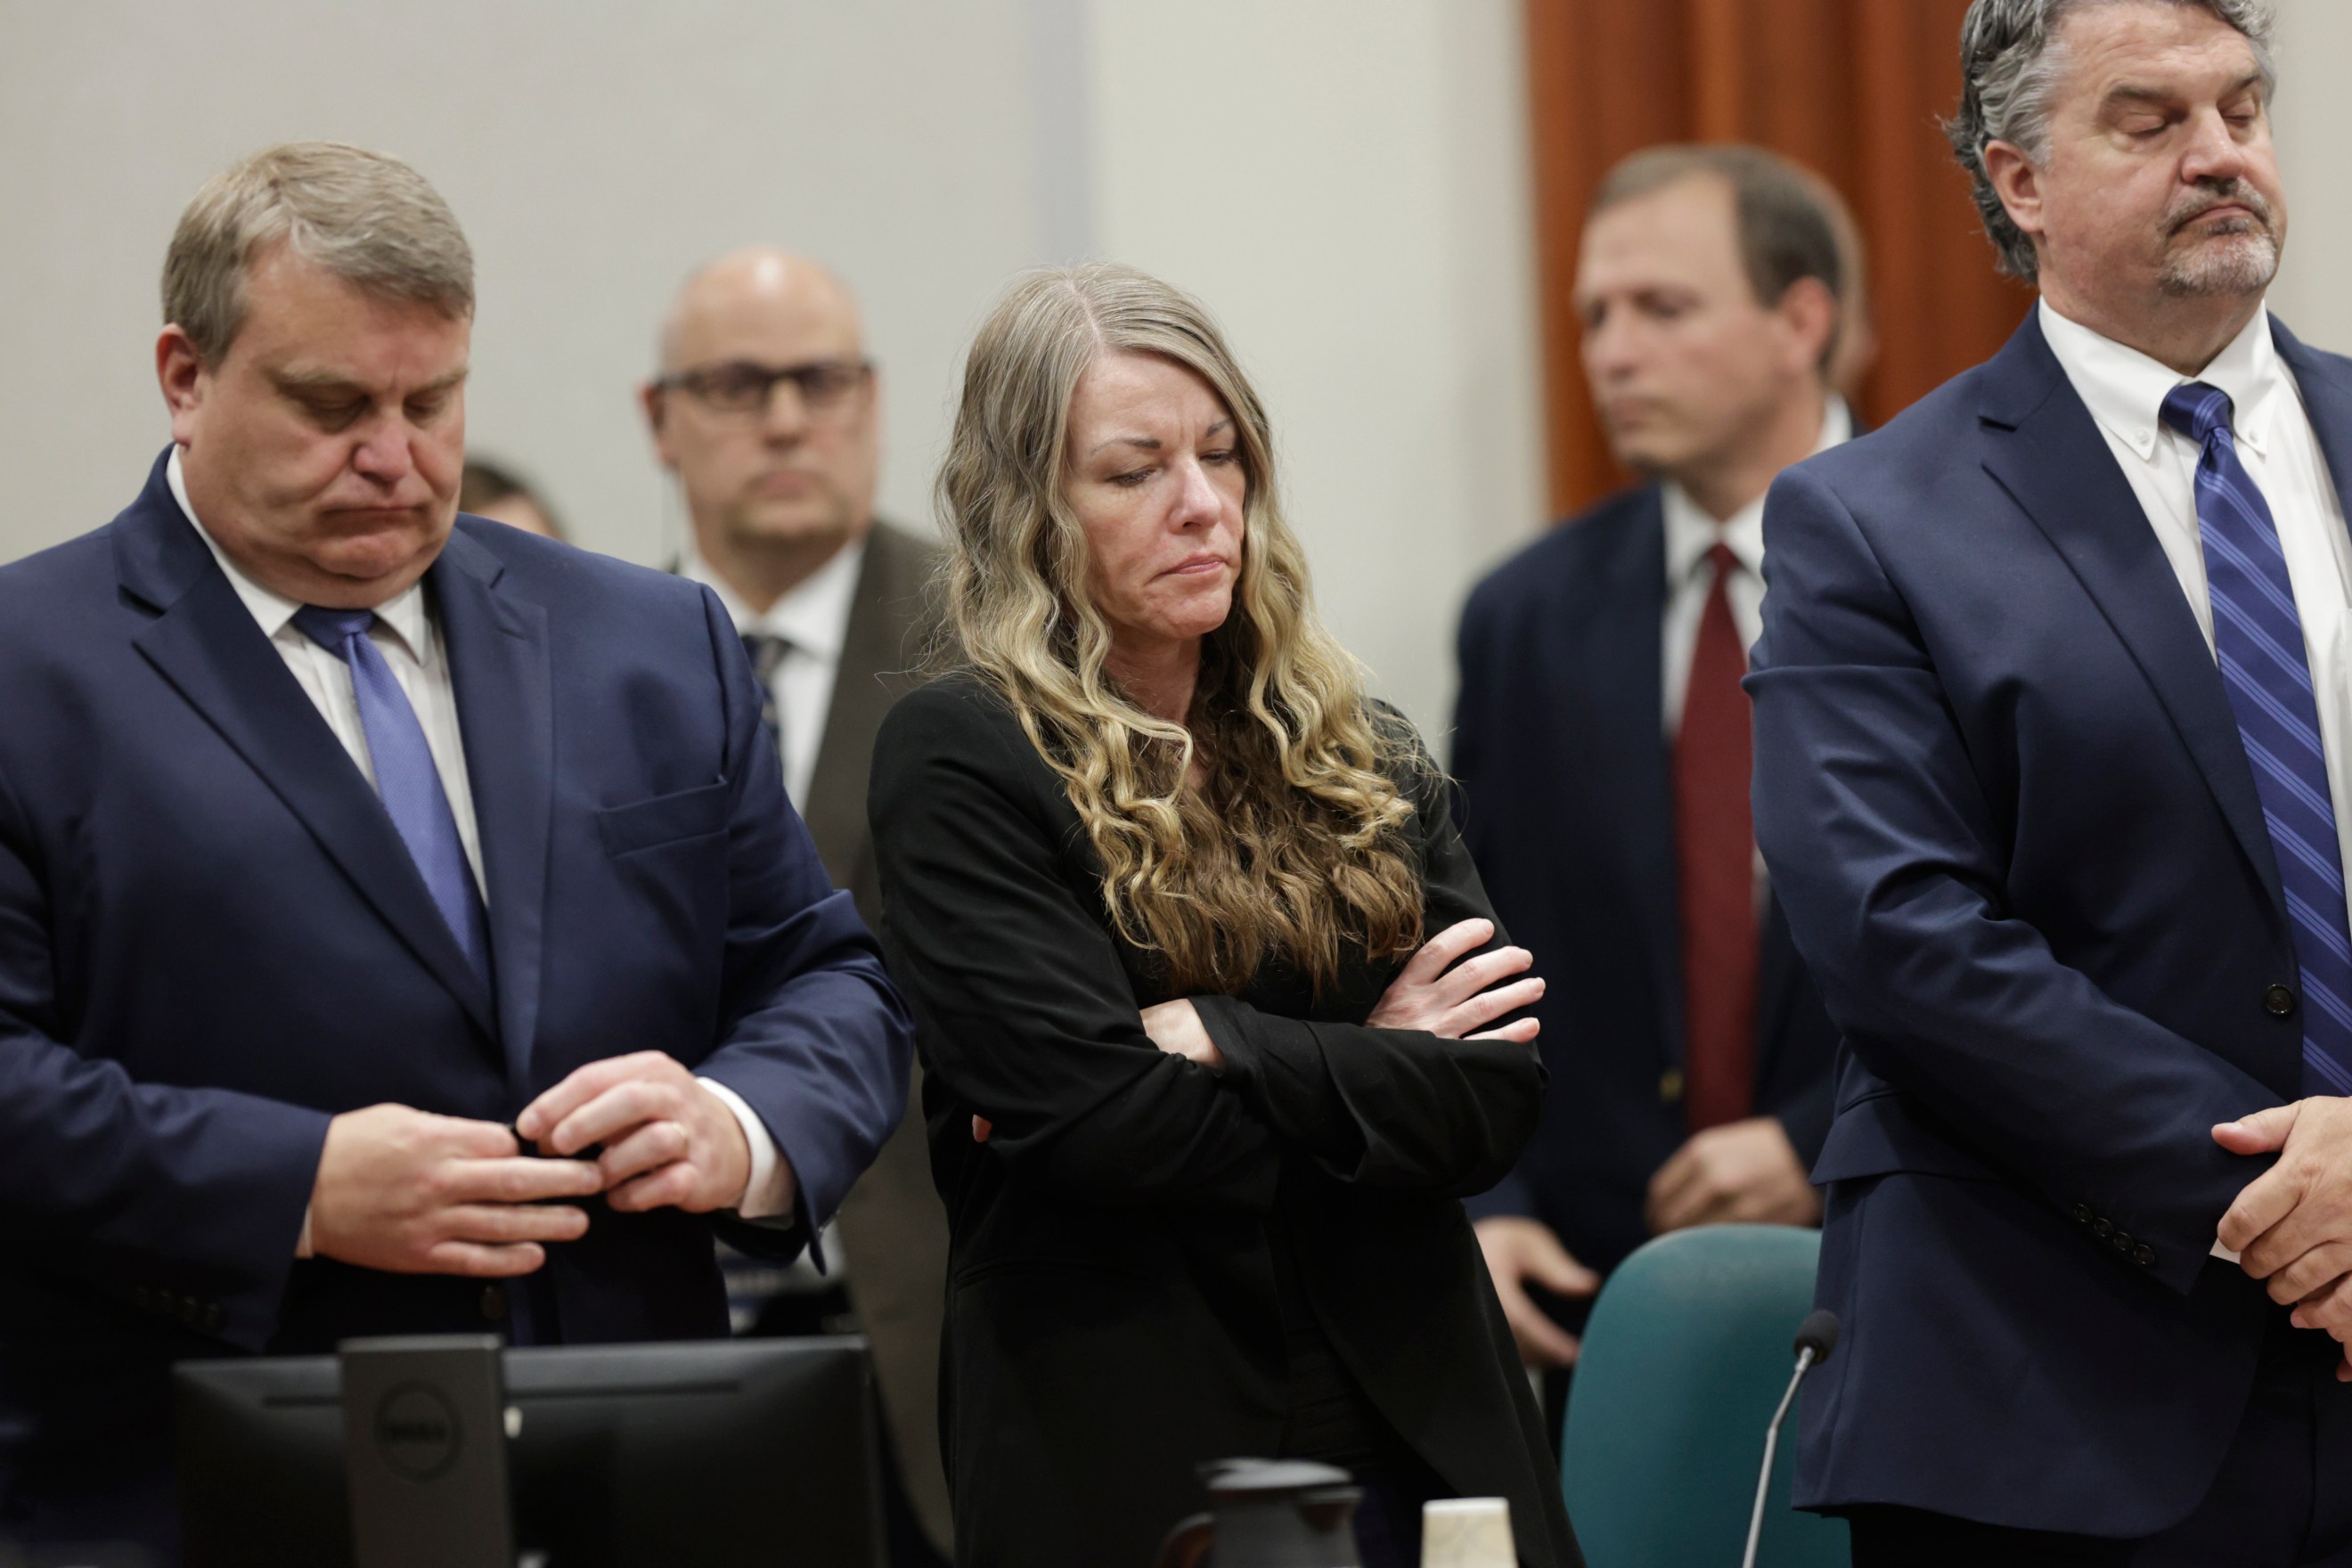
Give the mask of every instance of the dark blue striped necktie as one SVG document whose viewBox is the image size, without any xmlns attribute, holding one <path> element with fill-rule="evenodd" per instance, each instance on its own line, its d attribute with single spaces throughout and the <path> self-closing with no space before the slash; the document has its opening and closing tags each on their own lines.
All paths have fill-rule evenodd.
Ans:
<svg viewBox="0 0 2352 1568">
<path fill-rule="evenodd" d="M 2352 952 L 2338 835 L 2305 643 L 2273 515 L 2234 447 L 2230 397 L 2216 387 L 2196 382 L 2174 387 L 2161 406 L 2164 421 L 2200 447 L 2194 488 L 2217 657 L 2263 812 L 2290 918 L 2304 999 L 2304 1089 L 2307 1094 L 2352 1094 Z"/>
</svg>

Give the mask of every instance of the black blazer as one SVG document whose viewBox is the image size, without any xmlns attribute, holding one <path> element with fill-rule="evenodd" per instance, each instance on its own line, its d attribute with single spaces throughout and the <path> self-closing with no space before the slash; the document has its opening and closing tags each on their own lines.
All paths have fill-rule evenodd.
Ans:
<svg viewBox="0 0 2352 1568">
<path fill-rule="evenodd" d="M 1508 1497 L 1523 1562 L 1580 1563 L 1536 1409 L 1459 1199 L 1498 1180 L 1535 1126 L 1544 1074 L 1533 1047 L 1361 1026 L 1397 965 L 1357 962 L 1319 1002 L 1296 973 L 1270 967 L 1234 995 L 1194 998 L 1228 1065 L 1222 1075 L 1152 1047 L 1139 1010 L 1171 997 L 1151 957 L 1114 936 L 1099 895 L 1100 868 L 1060 782 L 1003 704 L 968 674 L 921 688 L 897 704 L 878 737 L 869 805 L 885 897 L 886 952 L 917 1014 L 935 1175 L 949 1205 L 952 1245 L 941 1416 L 961 1563 L 969 1568 L 1117 1568 L 1149 1563 L 1166 1529 L 1203 1500 L 1193 1466 L 1221 1457 L 1274 1452 L 1284 1431 L 1287 1393 L 1275 1249 L 1284 1248 L 1335 1352 L 1404 1441 L 1459 1492 Z M 1433 769 L 1409 779 L 1431 931 L 1489 910 Z M 972 1142 L 974 1112 L 994 1121 L 991 1142 Z"/>
<path fill-rule="evenodd" d="M 1462 617 L 1454 765 L 1464 796 L 1463 832 L 1499 913 L 1547 981 L 1540 1046 L 1554 1083 L 1540 1127 L 1509 1181 L 1472 1205 L 1477 1214 L 1528 1214 L 1550 1226 L 1580 1260 L 1605 1271 L 1650 1237 L 1643 1214 L 1649 1179 L 1689 1135 L 1679 1095 L 1685 1024 L 1670 752 L 1661 720 L 1661 625 L 1666 596 L 1662 492 L 1651 486 L 1616 496 L 1517 552 L 1475 588 Z M 1811 1164 L 1826 1132 L 1837 1034 L 1795 951 L 1776 897 L 1763 924 L 1755 1108 L 1781 1120 L 1800 1156 Z"/>
</svg>

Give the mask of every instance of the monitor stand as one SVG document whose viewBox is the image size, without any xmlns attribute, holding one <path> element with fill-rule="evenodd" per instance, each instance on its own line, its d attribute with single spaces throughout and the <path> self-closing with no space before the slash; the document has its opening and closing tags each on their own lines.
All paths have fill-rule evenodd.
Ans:
<svg viewBox="0 0 2352 1568">
<path fill-rule="evenodd" d="M 499 1357 L 502 1342 L 490 1334 L 351 1339 L 338 1348 L 355 1568 L 518 1568 L 506 1462 L 508 1415 Z"/>
</svg>

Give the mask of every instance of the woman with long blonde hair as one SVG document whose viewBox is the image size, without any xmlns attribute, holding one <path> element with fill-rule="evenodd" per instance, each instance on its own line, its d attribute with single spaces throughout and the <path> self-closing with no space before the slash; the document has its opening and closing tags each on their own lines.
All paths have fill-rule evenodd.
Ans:
<svg viewBox="0 0 2352 1568">
<path fill-rule="evenodd" d="M 1358 1526 L 1370 1568 L 1415 1568 L 1421 1502 L 1446 1495 L 1507 1496 L 1525 1563 L 1579 1562 L 1529 1390 L 1459 1200 L 1501 1177 L 1535 1125 L 1543 1077 L 1524 1006 L 1541 993 L 1526 952 L 1505 945 L 1448 815 L 1446 786 L 1402 717 L 1366 698 L 1357 667 L 1314 616 L 1302 551 L 1280 514 L 1267 417 L 1213 323 L 1186 295 L 1133 269 L 1097 266 L 1033 274 L 1013 287 L 978 333 L 938 492 L 949 531 L 946 675 L 899 701 L 878 739 L 869 801 L 892 970 L 917 1013 L 933 1163 L 953 1232 L 941 1419 L 965 1568 L 1138 1568 L 1202 1494 L 1195 1466 L 1223 1457 L 1274 1454 L 1342 1465 L 1366 1490 Z"/>
</svg>

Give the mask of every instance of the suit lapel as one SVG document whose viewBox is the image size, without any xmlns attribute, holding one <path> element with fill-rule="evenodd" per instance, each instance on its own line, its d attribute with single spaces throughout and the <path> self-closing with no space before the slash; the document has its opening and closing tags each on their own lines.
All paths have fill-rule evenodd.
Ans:
<svg viewBox="0 0 2352 1568">
<path fill-rule="evenodd" d="M 2269 836 L 2235 721 L 2216 665 L 2154 530 L 2091 416 L 2047 344 L 2034 311 L 1987 369 L 1980 408 L 1984 466 L 2048 537 L 2142 668 L 2282 919 L 2284 906 Z"/>
<path fill-rule="evenodd" d="M 424 965 L 451 992 L 486 1035 L 496 1035 L 488 989 L 457 943 L 378 797 L 287 668 L 169 492 L 160 466 L 145 494 L 115 522 L 118 566 L 126 589 L 161 613 L 133 641 L 142 654 L 254 769 Z"/>
<path fill-rule="evenodd" d="M 520 1095 L 530 1089 L 543 963 L 553 768 L 551 679 L 545 609 L 496 588 L 503 569 L 497 557 L 460 531 L 454 534 L 426 579 L 436 602 L 446 639 L 482 847 L 499 1026 L 510 1085 Z"/>
<path fill-rule="evenodd" d="M 1680 1061 L 1684 1015 L 1671 768 L 1662 714 L 1663 668 L 1660 625 L 1664 612 L 1666 572 L 1663 499 L 1654 488 L 1648 492 L 1642 516 L 1603 575 L 1601 592 L 1580 634 L 1590 638 L 1590 655 L 1558 666 L 1595 671 L 1591 699 L 1598 732 L 1587 738 L 1606 798 L 1606 819 L 1617 837 L 1633 916 L 1644 939 L 1669 1060 Z"/>
</svg>

